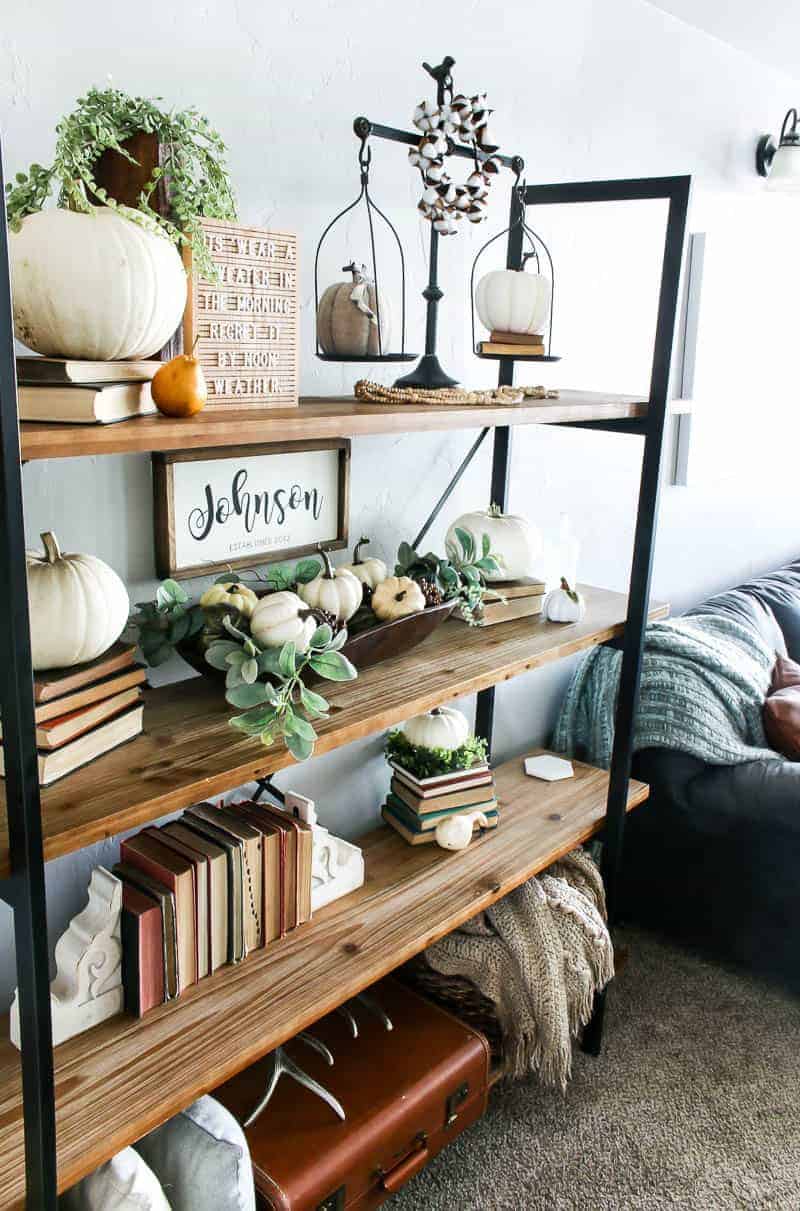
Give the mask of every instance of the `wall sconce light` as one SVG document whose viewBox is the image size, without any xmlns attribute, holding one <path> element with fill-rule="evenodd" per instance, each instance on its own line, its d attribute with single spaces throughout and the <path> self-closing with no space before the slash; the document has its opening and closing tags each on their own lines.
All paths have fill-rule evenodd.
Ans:
<svg viewBox="0 0 800 1211">
<path fill-rule="evenodd" d="M 768 178 L 770 189 L 800 190 L 800 134 L 798 112 L 796 108 L 790 108 L 784 118 L 779 143 L 777 147 L 771 135 L 765 134 L 758 142 L 756 152 L 756 167 L 760 176 Z"/>
</svg>

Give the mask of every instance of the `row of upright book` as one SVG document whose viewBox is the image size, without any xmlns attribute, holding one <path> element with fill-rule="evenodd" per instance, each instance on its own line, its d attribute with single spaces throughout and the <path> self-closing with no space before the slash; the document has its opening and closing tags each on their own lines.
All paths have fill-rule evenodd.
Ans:
<svg viewBox="0 0 800 1211">
<path fill-rule="evenodd" d="M 415 845 L 434 842 L 436 825 L 443 819 L 471 811 L 481 811 L 488 821 L 488 828 L 495 828 L 499 822 L 499 811 L 492 771 L 486 763 L 465 770 L 419 779 L 398 763 L 391 761 L 392 776 L 388 794 L 382 809 L 382 818 L 410 844 Z"/>
<path fill-rule="evenodd" d="M 112 869 L 123 885 L 121 927 L 123 984 L 126 1010 L 138 1016 L 175 997 L 225 964 L 239 964 L 249 953 L 264 947 L 311 918 L 312 860 L 312 829 L 307 823 L 268 803 L 247 801 L 218 807 L 206 802 L 188 809 L 177 821 L 146 828 L 121 843 L 119 863 Z"/>
</svg>

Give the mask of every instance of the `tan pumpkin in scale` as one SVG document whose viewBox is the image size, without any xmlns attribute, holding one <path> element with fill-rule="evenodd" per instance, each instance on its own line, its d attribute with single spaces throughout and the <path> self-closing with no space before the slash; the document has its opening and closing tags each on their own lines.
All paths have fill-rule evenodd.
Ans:
<svg viewBox="0 0 800 1211">
<path fill-rule="evenodd" d="M 96 557 L 84 554 L 62 554 L 54 534 L 46 532 L 41 535 L 45 553 L 27 553 L 27 573 L 33 668 L 37 671 L 74 666 L 98 658 L 119 638 L 128 620 L 130 604 L 125 586 L 113 569 Z"/>
<path fill-rule="evenodd" d="M 327 288 L 320 301 L 317 314 L 317 334 L 320 347 L 325 354 L 349 357 L 378 356 L 389 351 L 391 318 L 387 301 L 382 292 L 376 292 L 375 284 L 369 277 L 366 267 L 351 263 L 342 269 L 352 274 L 351 280 L 337 283 Z"/>
</svg>

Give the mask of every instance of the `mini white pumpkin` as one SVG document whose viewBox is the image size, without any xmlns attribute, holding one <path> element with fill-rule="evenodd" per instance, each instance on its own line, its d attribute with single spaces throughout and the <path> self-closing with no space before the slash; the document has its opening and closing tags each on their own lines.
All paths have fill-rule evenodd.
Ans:
<svg viewBox="0 0 800 1211">
<path fill-rule="evenodd" d="M 243 617 L 250 618 L 258 602 L 258 597 L 252 589 L 238 581 L 231 580 L 216 583 L 204 592 L 199 601 L 200 606 L 206 609 L 211 609 L 222 606 L 229 606 L 240 613 Z"/>
<path fill-rule="evenodd" d="M 370 542 L 370 538 L 362 537 L 354 547 L 352 563 L 343 565 L 344 568 L 358 578 L 363 584 L 375 589 L 381 582 L 387 578 L 388 572 L 385 562 L 375 557 L 368 557 L 364 560 L 360 556 L 360 548 Z"/>
<path fill-rule="evenodd" d="M 383 580 L 372 593 L 371 609 L 380 621 L 392 621 L 423 611 L 426 606 L 425 596 L 418 583 L 413 578 L 392 576 Z"/>
<path fill-rule="evenodd" d="M 307 651 L 310 640 L 317 628 L 317 621 L 297 594 L 290 591 L 280 591 L 262 597 L 254 608 L 250 621 L 250 630 L 253 637 L 262 647 L 281 647 L 288 642 L 293 642 L 297 651 L 302 654 Z"/>
<path fill-rule="evenodd" d="M 155 354 L 175 332 L 184 311 L 187 290 L 186 275 L 176 247 L 162 234 L 103 205 L 87 213 L 53 208 L 26 216 L 19 231 L 9 235 L 15 334 L 20 341 L 36 352 L 48 356 L 91 360 L 142 359 Z"/>
<path fill-rule="evenodd" d="M 363 593 L 363 586 L 360 580 L 350 571 L 343 567 L 334 570 L 327 552 L 321 549 L 320 553 L 324 562 L 324 568 L 320 575 L 306 584 L 298 585 L 298 594 L 307 605 L 324 610 L 333 615 L 341 622 L 349 620 L 361 604 Z"/>
<path fill-rule="evenodd" d="M 477 558 L 481 558 L 483 535 L 487 535 L 490 542 L 490 550 L 499 559 L 500 571 L 484 573 L 487 582 L 494 582 L 535 577 L 541 573 L 540 562 L 544 544 L 541 532 L 523 517 L 503 514 L 497 506 L 491 505 L 488 510 L 468 513 L 461 516 L 450 526 L 446 538 L 447 543 L 458 547 L 457 528 L 465 530 L 473 536 Z"/>
<path fill-rule="evenodd" d="M 543 605 L 543 611 L 545 618 L 549 621 L 559 623 L 575 623 L 582 620 L 586 612 L 586 602 L 584 596 L 571 588 L 566 579 L 562 577 L 560 587 L 546 595 Z"/>
<path fill-rule="evenodd" d="M 35 671 L 69 667 L 98 658 L 118 639 L 128 620 L 130 604 L 125 586 L 117 574 L 99 558 L 84 554 L 61 554 L 55 535 L 47 531 L 41 535 L 45 554 L 27 553 L 27 574 L 33 665 Z"/>
<path fill-rule="evenodd" d="M 460 748 L 466 741 L 470 734 L 469 723 L 463 713 L 454 708 L 442 706 L 434 708 L 429 712 L 414 717 L 403 724 L 401 730 L 410 744 L 427 749 L 442 749 L 450 751 Z"/>
<path fill-rule="evenodd" d="M 463 813 L 443 819 L 436 824 L 435 835 L 436 843 L 442 848 L 452 851 L 464 850 L 469 845 L 472 839 L 475 825 L 485 828 L 489 827 L 489 822 L 484 812 L 477 811 L 469 813 Z"/>
<path fill-rule="evenodd" d="M 480 279 L 476 288 L 475 303 L 480 320 L 489 331 L 520 334 L 542 334 L 549 316 L 552 289 L 550 280 L 541 274 L 529 273 L 524 270 L 506 270 L 490 271 Z"/>
</svg>

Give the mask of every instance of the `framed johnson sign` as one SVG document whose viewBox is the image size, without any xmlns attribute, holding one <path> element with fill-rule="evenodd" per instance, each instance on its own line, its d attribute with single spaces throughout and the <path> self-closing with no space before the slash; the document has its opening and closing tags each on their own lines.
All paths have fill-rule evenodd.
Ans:
<svg viewBox="0 0 800 1211">
<path fill-rule="evenodd" d="M 350 442 L 342 439 L 153 454 L 155 551 L 158 576 L 188 578 L 295 558 L 314 552 L 320 543 L 330 550 L 347 546 Z"/>
</svg>

